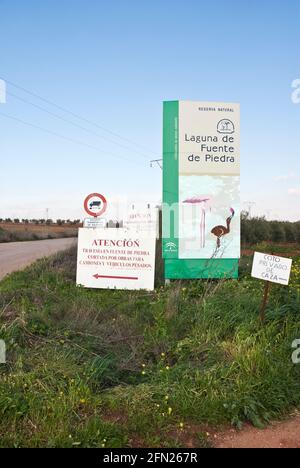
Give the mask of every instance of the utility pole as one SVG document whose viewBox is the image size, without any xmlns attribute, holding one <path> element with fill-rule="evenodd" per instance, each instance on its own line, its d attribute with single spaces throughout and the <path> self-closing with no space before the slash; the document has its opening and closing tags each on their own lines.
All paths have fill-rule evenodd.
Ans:
<svg viewBox="0 0 300 468">
<path fill-rule="evenodd" d="M 160 168 L 161 169 L 162 169 L 162 165 L 163 159 L 153 159 L 155 160 L 151 160 L 150 163 L 150 165 L 151 169 L 154 165 L 158 165 Z"/>
<path fill-rule="evenodd" d="M 251 217 L 251 215 L 252 207 L 256 205 L 256 202 L 252 201 L 246 201 L 244 202 L 247 206 L 250 219 Z"/>
</svg>

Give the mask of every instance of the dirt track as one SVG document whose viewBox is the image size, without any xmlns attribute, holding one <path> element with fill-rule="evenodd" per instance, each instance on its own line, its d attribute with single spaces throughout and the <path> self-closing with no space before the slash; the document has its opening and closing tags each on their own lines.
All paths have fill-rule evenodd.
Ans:
<svg viewBox="0 0 300 468">
<path fill-rule="evenodd" d="M 51 255 L 59 251 L 64 250 L 76 244 L 77 239 L 73 238 L 63 238 L 61 239 L 48 240 L 7 243 L 0 243 L 0 280 L 5 276 L 10 273 L 24 268 L 40 258 Z"/>
<path fill-rule="evenodd" d="M 221 434 L 216 434 L 213 443 L 214 447 L 219 448 L 300 448 L 300 416 L 296 415 L 291 419 L 286 421 L 274 423 L 262 431 L 249 426 L 245 428 L 241 431 L 237 431 L 233 429 Z"/>
</svg>

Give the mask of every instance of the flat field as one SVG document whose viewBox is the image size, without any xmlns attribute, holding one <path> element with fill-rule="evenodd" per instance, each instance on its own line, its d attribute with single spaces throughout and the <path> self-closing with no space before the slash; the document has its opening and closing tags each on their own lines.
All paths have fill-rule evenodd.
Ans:
<svg viewBox="0 0 300 468">
<path fill-rule="evenodd" d="M 0 242 L 13 242 L 30 240 L 47 239 L 52 239 L 64 237 L 76 237 L 77 235 L 79 225 L 64 225 L 60 226 L 56 224 L 49 225 L 17 223 L 6 223 L 2 222 L 4 223 L 0 223 Z"/>
<path fill-rule="evenodd" d="M 154 292 L 137 291 L 93 290 L 75 287 L 76 252 L 74 248 L 48 259 L 41 260 L 25 270 L 11 275 L 0 282 L 0 336 L 7 344 L 7 365 L 0 365 L 0 447 L 209 447 L 217 444 L 213 435 L 231 427 L 240 428 L 247 424 L 260 428 L 287 416 L 300 406 L 300 366 L 292 363 L 292 343 L 300 337 L 300 257 L 294 257 L 290 286 L 272 285 L 264 327 L 259 323 L 258 316 L 265 283 L 250 277 L 251 257 L 242 257 L 239 280 L 175 281 L 165 287 L 159 274 Z"/>
</svg>

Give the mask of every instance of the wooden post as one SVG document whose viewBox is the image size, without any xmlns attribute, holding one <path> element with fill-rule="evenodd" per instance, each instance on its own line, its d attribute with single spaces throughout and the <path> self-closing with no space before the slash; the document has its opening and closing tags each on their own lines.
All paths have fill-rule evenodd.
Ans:
<svg viewBox="0 0 300 468">
<path fill-rule="evenodd" d="M 266 281 L 264 290 L 263 299 L 261 307 L 260 316 L 260 320 L 261 324 L 264 324 L 265 320 L 265 314 L 266 306 L 268 301 L 269 293 L 271 285 L 271 282 L 267 281 Z"/>
</svg>

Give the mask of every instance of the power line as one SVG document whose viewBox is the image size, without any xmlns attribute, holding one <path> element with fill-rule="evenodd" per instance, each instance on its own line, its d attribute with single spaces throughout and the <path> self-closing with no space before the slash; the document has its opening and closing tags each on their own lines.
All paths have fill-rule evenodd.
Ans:
<svg viewBox="0 0 300 468">
<path fill-rule="evenodd" d="M 39 130 L 57 137 L 85 147 L 87 147 L 94 150 L 98 152 L 101 152 L 116 158 L 127 161 L 134 164 L 142 164 L 124 157 L 117 155 L 116 154 L 111 152 L 105 151 L 97 147 L 81 141 L 66 136 L 53 131 L 23 120 L 13 116 L 0 112 L 0 115 L 8 119 L 10 119 Z"/>
<path fill-rule="evenodd" d="M 65 122 L 70 124 L 91 134 L 98 137 L 98 138 L 103 139 L 127 150 L 135 153 L 144 157 L 148 159 L 148 156 L 144 154 L 144 155 L 140 152 L 127 146 L 120 143 L 114 141 L 106 137 L 101 135 L 98 133 L 72 121 L 61 116 L 44 108 L 44 107 L 40 106 L 10 92 L 7 92 L 7 94 L 19 100 L 24 103 L 28 104 L 54 117 Z"/>
<path fill-rule="evenodd" d="M 84 117 L 80 116 L 80 115 L 61 106 L 27 89 L 2 77 L 0 77 L 2 79 L 7 83 L 16 88 L 19 89 L 32 96 L 43 101 L 48 104 L 60 110 L 73 116 L 74 117 L 92 125 L 110 134 L 115 137 L 123 140 L 135 146 L 142 148 L 143 150 L 156 155 L 156 153 L 140 144 L 135 142 L 134 141 L 124 137 L 123 136 L 100 125 Z"/>
<path fill-rule="evenodd" d="M 152 169 L 153 165 L 158 165 L 160 168 L 161 169 L 163 168 L 162 163 L 163 165 L 163 159 L 155 159 L 153 160 L 150 161 L 150 166 Z"/>
</svg>

